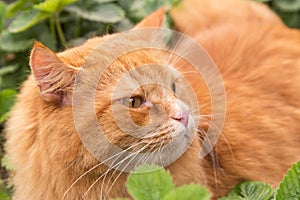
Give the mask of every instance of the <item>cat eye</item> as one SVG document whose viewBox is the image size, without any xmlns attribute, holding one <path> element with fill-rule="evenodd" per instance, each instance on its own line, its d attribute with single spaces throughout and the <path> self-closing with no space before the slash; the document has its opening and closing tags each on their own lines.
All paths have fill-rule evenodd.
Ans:
<svg viewBox="0 0 300 200">
<path fill-rule="evenodd" d="M 133 97 L 121 99 L 121 103 L 130 108 L 139 108 L 145 101 L 143 97 L 139 96 L 133 96 Z"/>
<path fill-rule="evenodd" d="M 171 86 L 172 91 L 175 93 L 176 93 L 176 86 L 174 82 Z"/>
</svg>

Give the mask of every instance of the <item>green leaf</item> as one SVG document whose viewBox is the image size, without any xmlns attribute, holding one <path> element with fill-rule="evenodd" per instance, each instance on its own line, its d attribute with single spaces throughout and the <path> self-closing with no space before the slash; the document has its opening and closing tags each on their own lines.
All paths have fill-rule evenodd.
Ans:
<svg viewBox="0 0 300 200">
<path fill-rule="evenodd" d="M 5 14 L 6 4 L 4 2 L 0 1 L 0 32 L 4 29 L 5 23 Z"/>
<path fill-rule="evenodd" d="M 15 72 L 7 74 L 3 76 L 0 76 L 0 83 L 1 89 L 16 89 L 16 90 L 20 87 L 18 87 L 26 78 L 29 72 L 28 61 L 28 60 L 24 54 L 25 53 L 21 53 L 13 55 L 16 56 L 14 59 L 13 63 L 15 63 L 20 66 L 19 67 Z"/>
<path fill-rule="evenodd" d="M 2 116 L 8 112 L 9 112 L 9 111 L 11 107 L 14 103 L 15 101 L 17 92 L 15 90 L 7 89 L 6 90 L 2 90 L 0 93 L 0 116 Z"/>
<path fill-rule="evenodd" d="M 113 26 L 116 31 L 119 32 L 126 31 L 133 27 L 133 24 L 129 19 L 125 18 L 124 19 Z"/>
<path fill-rule="evenodd" d="M 39 4 L 35 5 L 34 4 L 34 8 L 39 10 L 42 11 L 46 12 L 53 13 L 57 10 L 60 2 L 60 0 L 47 0 Z"/>
<path fill-rule="evenodd" d="M 168 7 L 169 7 L 177 2 L 176 0 L 146 0 L 142 1 L 138 0 L 123 0 L 118 2 L 126 11 L 128 13 L 128 17 L 135 22 L 138 22 L 162 6 L 165 5 Z"/>
<path fill-rule="evenodd" d="M 94 21 L 108 23 L 115 23 L 120 21 L 124 18 L 125 14 L 125 12 L 118 5 L 114 4 L 100 4 L 93 2 L 92 3 L 76 4 L 70 6 L 66 8 L 67 11 L 75 13 L 84 19 Z"/>
<path fill-rule="evenodd" d="M 6 168 L 8 170 L 14 170 L 14 168 L 9 161 L 8 157 L 6 156 L 8 155 L 4 155 L 1 160 L 1 162 L 2 166 Z"/>
<path fill-rule="evenodd" d="M 269 200 L 273 195 L 273 190 L 271 186 L 267 184 L 262 182 L 252 181 L 248 181 L 240 184 L 239 184 L 230 191 L 227 197 L 220 198 L 219 200 Z"/>
<path fill-rule="evenodd" d="M 14 33 L 18 33 L 28 29 L 36 24 L 50 16 L 50 14 L 45 12 L 39 12 L 41 11 L 31 9 L 24 12 L 16 18 L 8 28 L 10 32 Z"/>
<path fill-rule="evenodd" d="M 9 118 L 9 113 L 6 113 L 1 116 L 0 117 L 0 124 L 2 124 L 6 119 L 7 121 L 8 116 Z"/>
<path fill-rule="evenodd" d="M 276 193 L 275 198 L 276 196 L 276 200 L 295 199 L 300 199 L 300 161 L 295 164 L 293 164 L 284 177 L 277 190 Z"/>
<path fill-rule="evenodd" d="M 101 3 L 105 3 L 117 1 L 118 0 L 94 0 L 94 2 L 100 3 L 101 5 Z"/>
<path fill-rule="evenodd" d="M 300 14 L 297 12 L 287 12 L 281 11 L 277 9 L 276 10 L 277 14 L 279 15 L 284 22 L 284 23 L 290 27 L 295 28 L 300 28 Z"/>
<path fill-rule="evenodd" d="M 0 199 L 3 200 L 10 200 L 10 197 L 7 190 L 3 184 L 1 180 L 0 181 Z"/>
<path fill-rule="evenodd" d="M 31 6 L 30 2 L 27 1 L 29 0 L 19 0 L 14 2 L 10 4 L 9 4 L 6 10 L 6 17 L 10 18 L 14 16 L 21 11 L 23 11 L 27 9 L 29 4 Z"/>
<path fill-rule="evenodd" d="M 77 0 L 60 0 L 59 9 L 63 9 L 64 7 L 69 5 L 73 3 L 79 1 Z"/>
<path fill-rule="evenodd" d="M 7 31 L 3 31 L 0 35 L 0 49 L 4 51 L 11 52 L 16 52 L 25 50 L 32 46 L 33 42 L 33 37 L 27 37 L 30 35 L 26 35 L 22 33 L 13 34 L 15 33 L 10 33 Z"/>
<path fill-rule="evenodd" d="M 34 8 L 44 12 L 52 13 L 57 12 L 64 8 L 66 6 L 77 1 L 78 0 L 47 0 L 39 4 L 35 5 L 34 4 Z"/>
<path fill-rule="evenodd" d="M 17 70 L 19 66 L 20 65 L 14 64 L 16 65 L 3 66 L 5 67 L 0 68 L 0 76 L 2 76 L 13 72 Z"/>
<path fill-rule="evenodd" d="M 278 7 L 280 10 L 289 12 L 298 11 L 300 10 L 300 0 L 273 0 L 274 3 L 276 7 Z"/>
<path fill-rule="evenodd" d="M 162 168 L 156 166 L 148 165 L 142 165 L 144 166 L 140 167 L 129 175 L 128 180 L 126 184 L 129 194 L 136 200 L 157 200 L 161 199 L 168 193 L 174 189 L 175 187 L 174 183 L 172 182 L 172 178 L 169 172 L 168 172 Z"/>
<path fill-rule="evenodd" d="M 207 189 L 200 185 L 197 185 L 192 184 L 188 185 L 185 185 L 178 188 L 177 188 L 166 195 L 163 199 L 164 200 L 184 200 L 209 200 L 211 195 L 210 194 Z"/>
</svg>

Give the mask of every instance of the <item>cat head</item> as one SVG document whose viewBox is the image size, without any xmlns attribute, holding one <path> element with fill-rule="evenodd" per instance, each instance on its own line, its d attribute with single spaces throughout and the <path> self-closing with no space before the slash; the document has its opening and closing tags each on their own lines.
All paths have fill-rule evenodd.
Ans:
<svg viewBox="0 0 300 200">
<path fill-rule="evenodd" d="M 81 46 L 67 50 L 61 53 L 55 53 L 40 43 L 36 42 L 31 53 L 30 65 L 44 105 L 62 111 L 68 108 L 73 107 L 73 115 L 68 117 L 74 120 L 76 128 L 84 145 L 95 157 L 102 160 L 116 153 L 114 147 L 131 152 L 145 153 L 158 151 L 164 155 L 164 159 L 168 160 L 170 155 L 178 153 L 174 158 L 178 158 L 192 142 L 194 131 L 194 121 L 191 117 L 191 106 L 178 97 L 180 92 L 188 92 L 188 86 L 184 82 L 178 70 L 171 66 L 166 66 L 171 59 L 169 54 L 164 49 L 152 49 L 142 48 L 124 53 L 112 59 L 107 59 L 116 53 L 117 49 L 135 44 L 140 45 L 153 42 L 142 39 L 145 35 L 140 33 L 126 37 L 120 42 L 119 34 L 109 35 L 92 39 Z M 162 26 L 164 15 L 164 9 L 162 8 L 151 15 L 135 26 L 134 30 L 151 27 L 158 28 Z M 108 64 L 103 68 L 103 62 Z M 105 144 L 107 138 L 109 142 Z"/>
</svg>

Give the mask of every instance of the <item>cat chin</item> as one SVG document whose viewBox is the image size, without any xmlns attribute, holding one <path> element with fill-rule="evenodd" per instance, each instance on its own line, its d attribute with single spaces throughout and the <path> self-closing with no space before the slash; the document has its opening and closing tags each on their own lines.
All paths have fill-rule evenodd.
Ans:
<svg viewBox="0 0 300 200">
<path fill-rule="evenodd" d="M 184 152 L 192 142 L 195 134 L 195 125 L 193 121 L 191 120 L 189 120 L 188 125 L 186 128 L 182 123 L 178 122 L 174 122 L 176 123 L 176 128 L 174 132 L 170 135 L 172 138 L 172 146 L 171 150 L 175 146 L 174 151 L 181 151 L 183 154 Z"/>
</svg>

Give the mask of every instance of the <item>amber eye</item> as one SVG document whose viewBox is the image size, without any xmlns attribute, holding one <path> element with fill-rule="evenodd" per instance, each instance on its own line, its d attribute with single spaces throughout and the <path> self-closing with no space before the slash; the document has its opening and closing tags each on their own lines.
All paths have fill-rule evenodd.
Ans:
<svg viewBox="0 0 300 200">
<path fill-rule="evenodd" d="M 140 96 L 133 96 L 133 97 L 122 99 L 121 101 L 124 105 L 129 107 L 130 108 L 139 108 L 144 102 L 144 98 Z"/>
<path fill-rule="evenodd" d="M 172 91 L 175 93 L 176 93 L 176 86 L 174 82 L 171 86 Z"/>
</svg>

